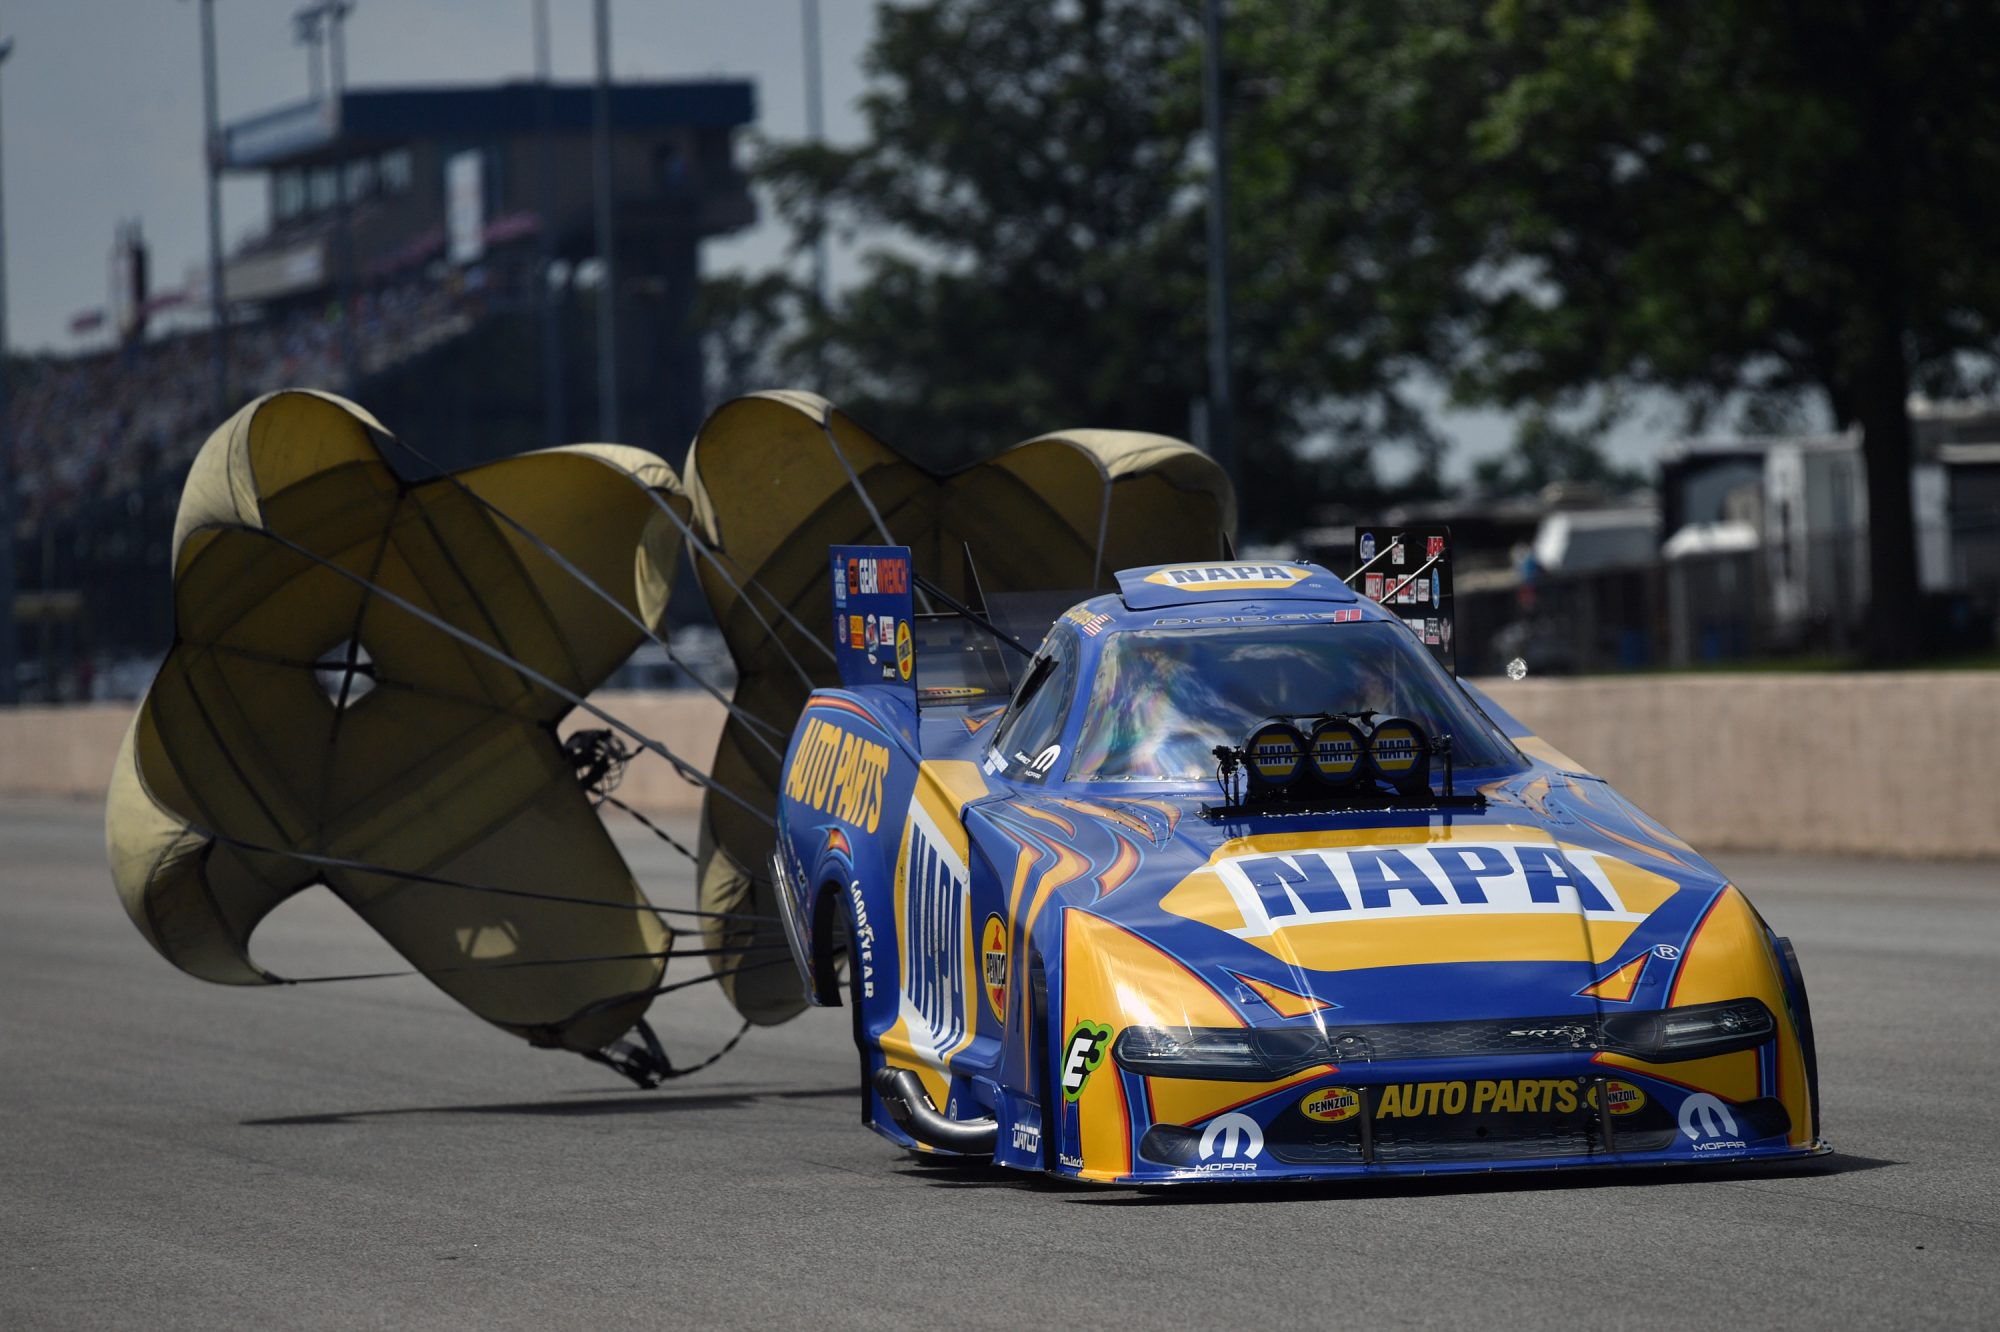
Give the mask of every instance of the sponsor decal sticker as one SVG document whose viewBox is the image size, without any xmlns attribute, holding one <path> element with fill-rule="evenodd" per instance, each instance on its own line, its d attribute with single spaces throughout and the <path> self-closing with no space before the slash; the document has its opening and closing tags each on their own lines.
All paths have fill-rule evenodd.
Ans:
<svg viewBox="0 0 2000 1332">
<path fill-rule="evenodd" d="M 1017 1121 L 1011 1127 L 1011 1145 L 1016 1151 L 1039 1152 L 1041 1129 L 1038 1123 L 1031 1124 Z"/>
<path fill-rule="evenodd" d="M 1353 1118 L 1360 1113 L 1360 1094 L 1355 1088 L 1332 1086 L 1317 1088 L 1307 1094 L 1299 1104 L 1300 1111 L 1306 1118 L 1320 1122 L 1339 1123 Z"/>
<path fill-rule="evenodd" d="M 1634 1085 L 1620 1081 L 1612 1080 L 1604 1084 L 1605 1109 L 1614 1116 L 1629 1115 L 1643 1108 L 1647 1102 L 1644 1092 Z"/>
<path fill-rule="evenodd" d="M 1384 584 L 1383 575 L 1379 572 L 1370 572 L 1364 575 L 1364 585 L 1365 595 L 1370 599 L 1379 603 L 1383 600 Z"/>
<path fill-rule="evenodd" d="M 859 615 L 850 615 L 848 619 L 849 631 L 849 644 L 851 649 L 860 650 L 864 648 L 864 617 Z"/>
<path fill-rule="evenodd" d="M 1207 1172 L 1230 1170 L 1255 1171 L 1256 1161 L 1264 1146 L 1264 1135 L 1260 1125 L 1248 1115 L 1232 1111 L 1216 1116 L 1204 1129 L 1199 1142 L 1200 1170 Z"/>
<path fill-rule="evenodd" d="M 1077 625 L 1082 633 L 1090 637 L 1097 637 L 1111 622 L 1111 617 L 1105 614 L 1086 611 L 1081 607 L 1073 607 L 1064 614 L 1064 619 Z"/>
<path fill-rule="evenodd" d="M 834 598 L 837 607 L 845 607 L 850 586 L 844 562 L 836 555 L 833 560 L 832 579 Z"/>
<path fill-rule="evenodd" d="M 1569 1114 L 1582 1107 L 1595 1108 L 1598 1100 L 1597 1086 L 1585 1080 L 1564 1078 L 1441 1081 L 1385 1085 L 1380 1089 L 1373 1116 L 1378 1119 L 1504 1114 Z M 1642 1090 L 1626 1082 L 1611 1081 L 1606 1084 L 1607 1110 L 1614 1116 L 1628 1115 L 1643 1108 L 1647 1100 Z"/>
<path fill-rule="evenodd" d="M 983 926 L 980 952 L 982 979 L 986 1000 L 996 1021 L 1004 1025 L 1005 1021 L 1009 964 L 1009 937 L 1007 925 L 998 914 L 989 914 Z"/>
<path fill-rule="evenodd" d="M 884 594 L 902 594 L 909 590 L 908 561 L 902 558 L 861 557 L 849 563 L 853 582 L 852 591 L 865 595 Z"/>
<path fill-rule="evenodd" d="M 1377 551 L 1376 539 L 1372 533 L 1365 532 L 1360 535 L 1358 546 L 1358 552 L 1363 563 L 1375 558 Z"/>
<path fill-rule="evenodd" d="M 1744 1149 L 1748 1144 L 1740 1139 L 1738 1124 L 1728 1105 L 1718 1097 L 1705 1092 L 1697 1092 L 1688 1096 L 1681 1104 L 1677 1118 L 1680 1132 L 1692 1142 L 1692 1150 L 1699 1152 Z"/>
<path fill-rule="evenodd" d="M 1246 923 L 1230 933 L 1246 938 L 1258 938 L 1297 925 L 1405 917 L 1581 912 L 1587 918 L 1638 922 L 1646 916 L 1628 909 L 1591 850 L 1542 843 L 1453 843 L 1448 844 L 1357 847 L 1229 856 L 1216 861 L 1216 871 Z"/>
<path fill-rule="evenodd" d="M 963 1039 L 966 1025 L 964 957 L 968 941 L 966 906 L 969 891 L 966 869 L 920 807 L 912 809 L 905 842 L 906 903 L 902 977 L 903 1011 L 915 1045 L 929 1044 L 928 1054 L 939 1059 Z"/>
<path fill-rule="evenodd" d="M 914 662 L 914 651 L 910 624 L 906 621 L 898 621 L 895 630 L 895 644 L 897 671 L 901 679 L 907 680 L 911 678 Z"/>
<path fill-rule="evenodd" d="M 1144 582 L 1167 587 L 1203 591 L 1279 590 L 1291 587 L 1311 576 L 1309 570 L 1284 564 L 1229 564 L 1213 565 L 1179 566 L 1158 570 L 1146 576 Z"/>
<path fill-rule="evenodd" d="M 1073 1103 L 1079 1099 L 1091 1075 L 1102 1062 L 1110 1040 L 1110 1029 L 1104 1025 L 1085 1020 L 1078 1023 L 1072 1030 L 1065 1044 L 1061 1067 L 1061 1083 L 1065 1101 Z"/>
<path fill-rule="evenodd" d="M 858 880 L 850 883 L 849 890 L 854 922 L 854 944 L 858 954 L 859 974 L 863 997 L 872 998 L 874 994 L 874 977 L 873 947 L 875 935 L 869 920 L 863 892 Z"/>
<path fill-rule="evenodd" d="M 785 779 L 785 796 L 848 824 L 873 832 L 878 828 L 882 805 L 882 783 L 888 764 L 888 749 L 821 717 L 809 717 Z"/>
</svg>

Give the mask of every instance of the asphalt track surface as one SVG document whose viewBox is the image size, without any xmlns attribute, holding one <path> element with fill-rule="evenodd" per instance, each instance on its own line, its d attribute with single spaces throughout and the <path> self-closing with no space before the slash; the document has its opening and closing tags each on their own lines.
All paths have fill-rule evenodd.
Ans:
<svg viewBox="0 0 2000 1332">
<path fill-rule="evenodd" d="M 0 1327 L 1338 1326 L 1994 1326 L 2000 1312 L 2000 866 L 1720 857 L 1800 955 L 1813 992 L 1832 1157 L 1786 1170 L 1514 1176 L 1302 1189 L 1144 1192 L 1049 1183 L 1009 1172 L 924 1167 L 859 1126 L 846 1012 L 828 1010 L 750 1037 L 719 1066 L 648 1094 L 575 1057 L 535 1051 L 467 1016 L 418 979 L 246 991 L 197 983 L 158 959 L 123 916 L 104 871 L 100 811 L 84 804 L 0 803 Z M 257 938 L 260 960 L 290 974 L 362 970 L 395 961 L 344 909 L 317 890 L 284 906 Z M 655 1007 L 671 1052 L 693 1058 L 733 1030 L 721 999 L 704 986 Z M 640 835 L 627 848 L 657 898 L 684 901 L 692 879 L 670 850 Z"/>
</svg>

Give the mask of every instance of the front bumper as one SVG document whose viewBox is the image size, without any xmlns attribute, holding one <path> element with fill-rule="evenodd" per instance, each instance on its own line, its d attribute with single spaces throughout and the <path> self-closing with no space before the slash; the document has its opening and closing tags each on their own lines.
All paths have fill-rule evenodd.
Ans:
<svg viewBox="0 0 2000 1332">
<path fill-rule="evenodd" d="M 1602 1062 L 1597 1051 L 1493 1059 L 1436 1059 L 1321 1066 L 1269 1084 L 1193 1083 L 1116 1068 L 1103 1095 L 1086 1112 L 1124 1114 L 1123 1152 L 1099 1124 L 1087 1132 L 1074 1107 L 1065 1109 L 1065 1141 L 1084 1145 L 1059 1156 L 1058 1173 L 1085 1180 L 1134 1184 L 1353 1178 L 1485 1171 L 1706 1164 L 1804 1157 L 1828 1150 L 1822 1142 L 1795 1135 L 1793 1113 L 1780 1095 L 1720 1096 L 1674 1078 L 1696 1071 L 1688 1067 L 1643 1068 Z M 1189 1115 L 1198 1088 L 1209 1091 L 1207 1108 Z M 1732 1057 L 1751 1062 L 1766 1057 L 1753 1049 Z"/>
</svg>

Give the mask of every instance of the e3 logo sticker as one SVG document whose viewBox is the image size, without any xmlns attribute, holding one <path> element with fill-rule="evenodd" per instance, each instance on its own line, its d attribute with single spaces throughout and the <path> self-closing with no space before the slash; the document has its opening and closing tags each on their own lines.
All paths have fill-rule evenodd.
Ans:
<svg viewBox="0 0 2000 1332">
<path fill-rule="evenodd" d="M 1065 1101 L 1073 1103 L 1078 1100 L 1091 1074 L 1102 1062 L 1110 1036 L 1109 1027 L 1083 1020 L 1072 1031 L 1065 1044 L 1061 1068 L 1061 1083 Z"/>
</svg>

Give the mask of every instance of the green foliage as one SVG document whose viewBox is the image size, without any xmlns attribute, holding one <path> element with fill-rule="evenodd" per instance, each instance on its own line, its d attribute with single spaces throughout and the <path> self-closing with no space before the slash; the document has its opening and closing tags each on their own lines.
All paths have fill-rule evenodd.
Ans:
<svg viewBox="0 0 2000 1332">
<path fill-rule="evenodd" d="M 821 231 L 887 237 L 863 253 L 863 278 L 819 311 L 798 284 L 712 287 L 709 312 L 737 333 L 765 328 L 762 357 L 735 355 L 736 372 L 816 385 L 883 435 L 946 466 L 1037 431 L 1068 425 L 1116 426 L 1186 436 L 1207 386 L 1199 6 L 1179 0 L 1084 0 L 1062 5 L 1022 5 L 1008 0 L 939 0 L 881 8 L 863 105 L 867 141 L 850 151 L 809 144 L 768 146 L 755 169 L 804 249 Z M 1395 390 L 1403 368 L 1377 355 L 1375 332 L 1310 346 L 1303 285 L 1249 257 L 1281 219 L 1239 216 L 1236 405 L 1246 529 L 1273 532 L 1298 524 L 1323 500 L 1383 501 L 1369 449 L 1388 439 L 1418 441 L 1433 464 L 1439 441 Z M 1248 134 L 1236 137 L 1238 160 L 1260 154 Z"/>
<path fill-rule="evenodd" d="M 1814 399 L 1867 437 L 1878 628 L 1891 641 L 1916 593 L 1904 401 L 1913 387 L 1940 396 L 1994 385 L 2000 269 L 1985 258 L 2000 182 L 2000 9 L 1953 0 L 1231 0 L 1228 49 L 1238 399 L 1248 525 L 1272 532 L 1327 498 L 1379 503 L 1372 455 L 1390 441 L 1419 448 L 1418 485 L 1434 482 L 1443 441 L 1411 391 L 1442 382 L 1454 401 L 1528 412 L 1519 458 L 1486 478 L 1509 487 L 1602 469 L 1555 421 L 1643 389 L 1684 402 L 1691 428 L 1727 412 L 1752 429 L 1791 421 Z M 821 312 L 795 288 L 735 290 L 736 309 L 794 309 L 757 343 L 790 381 L 804 373 L 888 436 L 951 461 L 1054 424 L 1113 424 L 1183 434 L 1206 382 L 1197 0 L 931 0 L 881 8 L 861 148 L 773 147 L 759 171 L 806 244 L 819 227 L 894 238 L 866 253 L 864 279 Z"/>
</svg>

